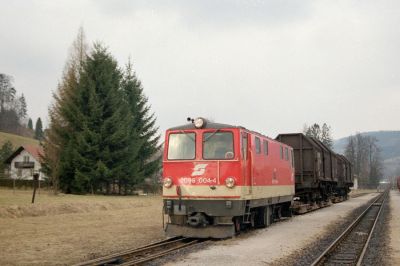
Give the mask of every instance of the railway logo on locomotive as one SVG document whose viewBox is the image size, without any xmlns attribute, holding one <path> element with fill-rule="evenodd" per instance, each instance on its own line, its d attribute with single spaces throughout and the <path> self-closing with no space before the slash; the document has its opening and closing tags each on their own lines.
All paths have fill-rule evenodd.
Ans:
<svg viewBox="0 0 400 266">
<path fill-rule="evenodd" d="M 206 167 L 209 165 L 207 164 L 197 164 L 193 169 L 193 171 L 191 175 L 192 176 L 201 176 L 205 173 Z"/>
</svg>

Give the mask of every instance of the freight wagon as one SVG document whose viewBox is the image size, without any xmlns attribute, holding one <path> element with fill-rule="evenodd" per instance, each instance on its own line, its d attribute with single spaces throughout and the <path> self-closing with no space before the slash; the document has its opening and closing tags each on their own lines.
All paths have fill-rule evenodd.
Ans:
<svg viewBox="0 0 400 266">
<path fill-rule="evenodd" d="M 279 134 L 275 139 L 292 147 L 294 152 L 295 172 L 295 183 L 296 199 L 301 203 L 297 206 L 302 206 L 304 204 L 324 206 L 332 201 L 336 202 L 346 199 L 351 187 L 353 183 L 351 168 L 351 163 L 343 156 L 335 153 L 320 141 L 312 137 L 308 137 L 301 133 L 292 133 L 288 134 Z M 306 210 L 298 208 L 295 212 L 305 212 Z"/>
</svg>

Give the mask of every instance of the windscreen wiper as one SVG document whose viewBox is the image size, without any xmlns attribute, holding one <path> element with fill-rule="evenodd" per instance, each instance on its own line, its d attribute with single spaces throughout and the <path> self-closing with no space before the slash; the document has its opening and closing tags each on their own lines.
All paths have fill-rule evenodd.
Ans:
<svg viewBox="0 0 400 266">
<path fill-rule="evenodd" d="M 192 138 L 188 133 L 183 131 L 182 129 L 180 132 L 181 133 L 190 139 L 194 142 L 195 142 L 195 138 Z"/>
<path fill-rule="evenodd" d="M 207 141 L 216 134 L 219 130 L 218 128 L 217 130 L 216 130 L 208 137 L 203 140 L 203 142 L 206 142 Z"/>
</svg>

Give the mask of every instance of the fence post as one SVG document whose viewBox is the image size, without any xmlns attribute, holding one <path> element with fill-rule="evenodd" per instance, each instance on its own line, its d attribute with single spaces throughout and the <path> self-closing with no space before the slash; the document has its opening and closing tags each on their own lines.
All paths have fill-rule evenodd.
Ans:
<svg viewBox="0 0 400 266">
<path fill-rule="evenodd" d="M 32 204 L 34 203 L 35 199 L 36 190 L 38 181 L 39 181 L 39 174 L 37 173 L 36 172 L 33 176 L 33 184 L 34 186 L 32 200 Z"/>
</svg>

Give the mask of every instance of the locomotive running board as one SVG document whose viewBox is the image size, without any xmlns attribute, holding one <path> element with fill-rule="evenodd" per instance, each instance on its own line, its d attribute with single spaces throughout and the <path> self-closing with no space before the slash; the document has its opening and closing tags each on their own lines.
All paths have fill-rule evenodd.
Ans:
<svg viewBox="0 0 400 266">
<path fill-rule="evenodd" d="M 198 227 L 194 227 L 184 226 L 172 224 L 168 224 L 165 231 L 167 236 L 182 236 L 186 237 L 207 238 L 225 238 L 234 237 L 235 233 L 234 225 L 222 225 L 216 226 Z"/>
</svg>

